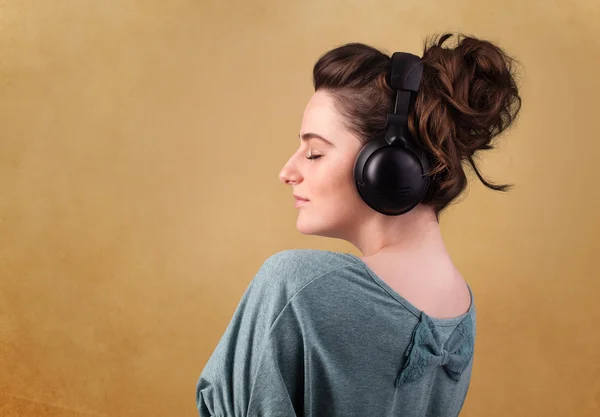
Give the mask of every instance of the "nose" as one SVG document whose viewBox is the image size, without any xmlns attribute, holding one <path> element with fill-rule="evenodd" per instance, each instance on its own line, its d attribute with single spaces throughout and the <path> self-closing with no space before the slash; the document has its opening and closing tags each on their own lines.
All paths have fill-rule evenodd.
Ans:
<svg viewBox="0 0 600 417">
<path fill-rule="evenodd" d="M 286 163 L 279 173 L 279 178 L 284 184 L 288 185 L 292 184 L 296 184 L 302 180 L 301 174 L 292 166 L 291 162 L 293 158 L 292 156 Z"/>
</svg>

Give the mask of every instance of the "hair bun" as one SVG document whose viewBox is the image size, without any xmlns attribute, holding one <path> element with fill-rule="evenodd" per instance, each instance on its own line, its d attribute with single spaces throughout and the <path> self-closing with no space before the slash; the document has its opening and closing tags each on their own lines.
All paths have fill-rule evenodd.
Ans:
<svg viewBox="0 0 600 417">
<path fill-rule="evenodd" d="M 447 33 L 426 41 L 422 60 L 424 65 L 422 85 L 415 102 L 414 129 L 433 155 L 434 165 L 431 174 L 440 179 L 437 194 L 449 194 L 455 196 L 464 188 L 466 181 L 461 164 L 464 159 L 471 164 L 480 180 L 487 186 L 496 190 L 507 190 L 509 185 L 492 185 L 482 177 L 472 158 L 476 151 L 493 149 L 492 140 L 508 128 L 516 117 L 521 107 L 521 100 L 514 77 L 514 65 L 516 61 L 491 42 L 459 34 L 457 45 L 453 48 L 444 48 L 443 44 L 454 35 Z"/>
</svg>

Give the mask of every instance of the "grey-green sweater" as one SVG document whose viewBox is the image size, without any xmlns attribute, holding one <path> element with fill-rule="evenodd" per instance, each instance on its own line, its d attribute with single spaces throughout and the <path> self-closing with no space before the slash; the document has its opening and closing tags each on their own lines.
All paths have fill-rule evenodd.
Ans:
<svg viewBox="0 0 600 417">
<path fill-rule="evenodd" d="M 397 293 L 380 278 L 359 258 L 352 254 L 310 249 L 292 249 L 276 253 L 266 260 L 250 283 L 225 331 L 201 373 L 196 389 L 197 406 L 200 417 L 286 417 L 297 416 L 350 417 L 357 416 L 442 417 L 458 415 L 466 397 L 471 375 L 475 336 L 475 308 L 472 292 L 469 311 L 460 317 L 448 319 L 431 318 Z"/>
</svg>

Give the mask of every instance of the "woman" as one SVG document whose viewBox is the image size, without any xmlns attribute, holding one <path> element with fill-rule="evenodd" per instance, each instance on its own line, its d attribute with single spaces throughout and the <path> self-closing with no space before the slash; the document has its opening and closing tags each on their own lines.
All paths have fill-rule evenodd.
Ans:
<svg viewBox="0 0 600 417">
<path fill-rule="evenodd" d="M 422 58 L 400 53 L 390 57 L 368 45 L 353 43 L 336 48 L 323 55 L 313 67 L 315 92 L 304 111 L 300 135 L 300 146 L 280 171 L 280 180 L 292 186 L 298 210 L 297 227 L 301 233 L 343 239 L 358 247 L 363 256 L 319 250 L 300 249 L 280 251 L 265 261 L 248 287 L 226 331 L 206 365 L 197 384 L 197 405 L 200 416 L 458 416 L 465 400 L 473 367 L 476 310 L 471 290 L 452 261 L 440 234 L 439 215 L 464 189 L 467 183 L 462 161 L 470 162 L 479 179 L 489 188 L 505 191 L 508 187 L 487 183 L 472 160 L 476 151 L 492 148 L 491 140 L 511 125 L 522 104 L 513 76 L 512 59 L 493 43 L 461 35 L 455 48 L 442 48 L 450 33 L 426 43 Z M 364 162 L 382 148 L 383 139 L 402 137 L 415 143 L 413 152 L 391 157 L 395 161 Z M 384 197 L 367 181 L 393 183 L 392 174 L 402 175 L 416 166 L 422 174 L 397 179 L 403 185 Z"/>
</svg>

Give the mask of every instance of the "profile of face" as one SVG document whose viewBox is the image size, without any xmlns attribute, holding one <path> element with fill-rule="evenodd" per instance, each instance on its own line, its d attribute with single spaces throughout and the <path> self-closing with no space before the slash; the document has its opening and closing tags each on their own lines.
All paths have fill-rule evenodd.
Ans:
<svg viewBox="0 0 600 417">
<path fill-rule="evenodd" d="M 317 90 L 310 99 L 303 114 L 300 133 L 300 147 L 289 159 L 281 170 L 279 176 L 280 180 L 293 188 L 293 194 L 309 200 L 298 207 L 297 228 L 300 233 L 336 238 L 347 239 L 359 225 L 359 219 L 364 220 L 374 213 L 361 199 L 354 183 L 353 170 L 356 157 L 362 146 L 358 138 L 345 126 L 343 117 L 336 108 L 332 96 L 325 90 Z"/>
</svg>

